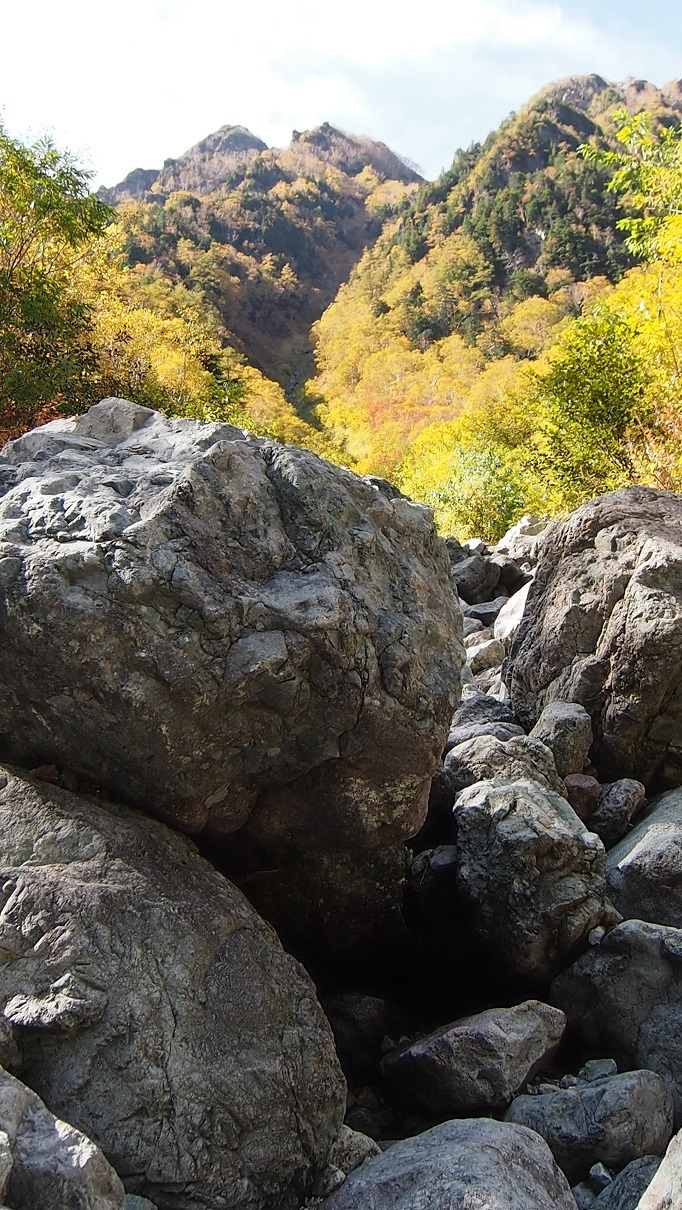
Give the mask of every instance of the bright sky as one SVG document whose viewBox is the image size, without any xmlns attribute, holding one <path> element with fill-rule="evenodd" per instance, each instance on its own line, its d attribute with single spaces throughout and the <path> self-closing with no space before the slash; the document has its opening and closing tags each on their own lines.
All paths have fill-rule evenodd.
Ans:
<svg viewBox="0 0 682 1210">
<path fill-rule="evenodd" d="M 570 74 L 595 72 L 611 80 L 643 76 L 659 86 L 682 75 L 682 4 L 676 0 L 500 0 L 349 0 L 333 5 L 322 0 L 126 0 L 106 5 L 93 0 L 5 0 L 3 15 L 3 61 L 0 79 L 0 118 L 11 134 L 24 138 L 47 132 L 95 169 L 95 183 L 114 184 L 135 167 L 157 167 L 224 123 L 243 124 L 272 146 L 286 145 L 293 129 L 305 130 L 327 120 L 345 130 L 382 140 L 432 177 L 451 163 L 455 149 L 479 139 L 547 82 Z"/>
</svg>

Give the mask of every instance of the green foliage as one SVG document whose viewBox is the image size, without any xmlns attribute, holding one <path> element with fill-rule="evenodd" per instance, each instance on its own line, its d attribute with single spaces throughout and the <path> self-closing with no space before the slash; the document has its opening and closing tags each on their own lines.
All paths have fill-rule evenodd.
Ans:
<svg viewBox="0 0 682 1210">
<path fill-rule="evenodd" d="M 74 269 L 92 239 L 102 233 L 110 217 L 108 208 L 88 191 L 89 176 L 68 155 L 57 150 L 48 139 L 29 147 L 12 139 L 0 128 L 0 381 L 0 409 L 33 414 L 60 394 L 82 399 L 93 358 L 88 345 L 89 313 L 87 306 L 71 292 L 70 283 Z"/>
<path fill-rule="evenodd" d="M 423 499 L 434 511 L 436 518 L 444 532 L 456 533 L 462 540 L 473 536 L 496 542 L 526 509 L 526 498 L 523 484 L 510 461 L 504 454 L 493 449 L 460 448 L 452 451 L 448 476 L 445 481 L 423 491 Z"/>
<path fill-rule="evenodd" d="M 549 369 L 538 381 L 537 397 L 541 418 L 536 438 L 536 467 L 557 487 L 563 504 L 570 507 L 589 496 L 612 489 L 634 479 L 634 467 L 627 440 L 628 434 L 636 419 L 641 423 L 647 420 L 646 390 L 647 374 L 635 347 L 635 334 L 624 318 L 607 308 L 597 307 L 592 313 L 576 320 L 559 341 Z"/>
</svg>

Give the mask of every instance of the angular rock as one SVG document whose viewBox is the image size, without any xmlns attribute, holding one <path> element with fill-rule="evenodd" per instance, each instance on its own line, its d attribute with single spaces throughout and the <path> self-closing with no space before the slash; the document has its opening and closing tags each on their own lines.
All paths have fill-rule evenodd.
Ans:
<svg viewBox="0 0 682 1210">
<path fill-rule="evenodd" d="M 530 733 L 532 738 L 538 739 L 552 750 L 559 775 L 563 778 L 570 774 L 582 774 L 592 742 L 592 729 L 590 717 L 585 708 L 577 703 L 565 701 L 552 701 L 544 708 L 540 717 Z"/>
<path fill-rule="evenodd" d="M 605 855 L 601 841 L 584 827 L 565 799 L 530 780 L 511 783 L 492 781 L 476 784 L 460 792 L 453 811 L 457 827 L 458 891 L 469 906 L 473 930 L 488 944 L 505 967 L 531 979 L 544 980 L 557 972 L 587 941 L 590 931 L 600 925 L 609 925 L 617 919 L 605 899 L 604 871 Z"/>
<path fill-rule="evenodd" d="M 551 999 L 565 1012 L 574 1034 L 589 1053 L 609 1053 L 616 1059 L 620 1068 L 645 1068 L 658 1073 L 674 1097 L 677 1123 L 682 1121 L 682 930 L 635 920 L 625 920 L 554 980 Z"/>
<path fill-rule="evenodd" d="M 541 742 L 525 736 L 512 737 L 504 742 L 492 736 L 480 736 L 454 747 L 448 752 L 444 761 L 444 766 L 453 787 L 458 791 L 477 782 L 498 778 L 510 781 L 532 780 L 566 798 L 565 785 L 558 775 L 551 751 Z"/>
<path fill-rule="evenodd" d="M 498 667 L 503 661 L 505 654 L 504 646 L 498 639 L 490 638 L 472 647 L 467 650 L 467 661 L 474 676 L 493 668 Z"/>
<path fill-rule="evenodd" d="M 650 1184 L 637 1204 L 636 1210 L 678 1210 L 682 1204 L 682 1131 L 673 1138 Z"/>
<path fill-rule="evenodd" d="M 382 1073 L 389 1087 L 407 1103 L 435 1114 L 462 1116 L 505 1107 L 526 1081 L 531 1078 L 554 1054 L 562 1038 L 565 1026 L 565 1014 L 536 1000 L 529 1000 L 510 1008 L 492 1009 L 460 1019 L 386 1055 L 381 1064 Z"/>
<path fill-rule="evenodd" d="M 122 400 L 105 400 L 80 417 L 50 423 L 9 443 L 0 456 L 0 753 L 28 767 L 49 763 L 74 771 L 83 781 L 157 814 L 185 831 L 230 834 L 245 827 L 260 842 L 321 849 L 374 846 L 414 834 L 425 813 L 429 785 L 459 693 L 461 622 L 445 549 L 427 510 L 304 451 L 247 435 L 228 425 L 175 420 Z"/>
<path fill-rule="evenodd" d="M 453 577 L 460 597 L 468 604 L 474 604 L 490 600 L 500 578 L 500 568 L 479 553 L 467 555 L 462 559 L 451 563 Z"/>
<path fill-rule="evenodd" d="M 381 1149 L 375 1141 L 369 1137 L 344 1125 L 341 1129 L 339 1136 L 330 1153 L 330 1164 L 336 1167 L 346 1175 L 360 1166 L 365 1160 L 373 1158 L 381 1153 Z"/>
<path fill-rule="evenodd" d="M 646 1155 L 663 1153 L 673 1132 L 673 1110 L 672 1097 L 659 1076 L 649 1070 L 637 1070 L 541 1095 L 517 1097 L 506 1112 L 504 1120 L 532 1128 L 546 1140 L 557 1162 L 572 1184 L 586 1177 L 595 1163 L 600 1162 L 617 1172 L 631 1161 Z"/>
<path fill-rule="evenodd" d="M 510 647 L 521 623 L 530 587 L 530 580 L 521 588 L 501 607 L 494 624 L 494 637 L 504 643 L 506 651 Z"/>
<path fill-rule="evenodd" d="M 640 821 L 607 855 L 606 875 L 610 898 L 619 912 L 626 918 L 643 920 L 682 929 L 682 790 L 671 790 L 656 801 Z"/>
<path fill-rule="evenodd" d="M 467 743 L 483 735 L 491 736 L 503 743 L 512 738 L 525 735 L 522 728 L 516 724 L 496 721 L 482 723 L 474 723 L 452 727 L 448 735 L 444 748 L 444 754 L 448 753 L 451 749 Z M 493 701 L 496 699 L 487 699 Z"/>
<path fill-rule="evenodd" d="M 0 916 L 0 1012 L 13 1027 L 22 1057 L 21 1075 L 52 1109 L 100 1146 L 130 1190 L 169 1208 L 168 1189 L 173 1189 L 174 1205 L 237 1205 L 243 1210 L 300 1206 L 338 1135 L 345 1107 L 345 1090 L 330 1031 L 306 972 L 284 952 L 272 930 L 258 918 L 243 896 L 199 855 L 190 841 L 158 822 L 129 809 L 83 799 L 4 770 L 0 792 L 0 874 L 3 907 Z"/>
<path fill-rule="evenodd" d="M 601 795 L 601 786 L 595 778 L 585 774 L 571 773 L 564 778 L 567 798 L 574 811 L 585 822 L 590 820 L 590 831 L 594 830 L 591 826 L 591 819 L 595 811 Z"/>
<path fill-rule="evenodd" d="M 532 1131 L 487 1119 L 446 1122 L 417 1136 L 394 1144 L 380 1156 L 367 1162 L 349 1176 L 345 1183 L 323 1203 L 324 1210 L 447 1210 L 575 1210 L 575 1204 L 565 1178 L 556 1165 L 545 1142 Z"/>
<path fill-rule="evenodd" d="M 607 850 L 614 846 L 626 833 L 631 819 L 644 806 L 646 793 L 643 784 L 633 779 L 621 779 L 603 786 L 597 808 L 590 818 L 590 828 L 599 835 Z"/>
<path fill-rule="evenodd" d="M 474 634 L 483 630 L 483 624 L 476 618 L 463 615 L 463 635 L 465 639 L 472 634 Z"/>
<path fill-rule="evenodd" d="M 597 1197 L 593 1204 L 596 1210 L 636 1210 L 640 1198 L 648 1188 L 661 1163 L 659 1156 L 645 1156 L 630 1162 Z"/>
<path fill-rule="evenodd" d="M 463 612 L 464 616 L 480 620 L 484 627 L 492 627 L 494 624 L 501 610 L 507 603 L 509 598 L 505 595 L 501 595 L 492 600 L 472 605 L 467 605 L 463 606 Z"/>
<path fill-rule="evenodd" d="M 535 563 L 538 538 L 546 531 L 548 524 L 548 519 L 525 514 L 513 527 L 511 527 L 497 544 L 494 552 L 505 554 L 519 563 Z"/>
<path fill-rule="evenodd" d="M 671 492 L 635 486 L 607 494 L 582 506 L 565 520 L 552 523 L 542 541 L 542 555 L 505 675 L 513 707 L 524 727 L 531 728 L 550 699 L 580 702 L 591 714 L 594 739 L 591 756 L 601 782 L 632 776 L 647 786 L 673 746 L 682 721 L 682 595 L 679 588 L 682 565 L 682 497 Z M 668 785 L 682 782 L 682 763 L 668 760 Z"/>
<path fill-rule="evenodd" d="M 0 1196 L 4 1196 L 15 1210 L 124 1210 L 126 1200 L 123 1184 L 98 1147 L 82 1133 L 53 1115 L 34 1092 L 0 1067 L 0 1139 L 4 1140 L 0 1153 Z"/>
</svg>

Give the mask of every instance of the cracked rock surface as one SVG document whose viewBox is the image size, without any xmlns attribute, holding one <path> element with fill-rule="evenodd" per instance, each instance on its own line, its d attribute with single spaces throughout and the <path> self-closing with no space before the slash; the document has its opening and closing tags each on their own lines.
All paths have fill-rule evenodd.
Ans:
<svg viewBox="0 0 682 1210">
<path fill-rule="evenodd" d="M 0 454 L 0 754 L 24 766 L 61 765 L 107 793 L 153 812 L 186 831 L 228 835 L 241 829 L 260 842 L 304 848 L 373 847 L 413 835 L 425 816 L 429 785 L 460 691 L 462 624 L 446 550 L 427 509 L 307 452 L 250 436 L 230 426 L 169 419 L 125 400 L 109 399 L 74 419 L 54 421 L 11 442 Z"/>
<path fill-rule="evenodd" d="M 0 1018 L 4 1056 L 54 1112 L 99 1144 L 130 1192 L 147 1196 L 162 1210 L 264 1210 L 297 1208 L 311 1187 L 339 1133 L 345 1107 L 345 1088 L 329 1027 L 318 1004 L 312 982 L 237 890 L 202 859 L 189 840 L 131 809 L 97 803 L 2 770 L 0 796 Z"/>
</svg>

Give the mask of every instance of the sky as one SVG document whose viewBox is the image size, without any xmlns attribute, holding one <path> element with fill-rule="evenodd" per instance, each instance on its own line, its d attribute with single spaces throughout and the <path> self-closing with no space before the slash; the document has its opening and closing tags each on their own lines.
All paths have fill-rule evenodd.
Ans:
<svg viewBox="0 0 682 1210">
<path fill-rule="evenodd" d="M 4 0 L 2 70 L 0 76 L 0 120 L 11 135 L 27 140 L 47 133 L 94 171 L 94 185 L 115 183 L 135 167 L 159 167 L 223 124 L 242 124 L 274 147 L 288 144 L 293 129 L 307 130 L 326 120 L 345 130 L 384 141 L 431 179 L 451 163 L 455 150 L 482 138 L 512 110 L 518 109 L 546 83 L 573 74 L 595 72 L 614 82 L 633 75 L 660 85 L 682 76 L 682 5 L 679 0 L 568 0 L 343 0 L 342 4 L 311 0 L 122 0 L 108 6 L 91 0 Z"/>
</svg>

